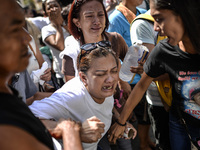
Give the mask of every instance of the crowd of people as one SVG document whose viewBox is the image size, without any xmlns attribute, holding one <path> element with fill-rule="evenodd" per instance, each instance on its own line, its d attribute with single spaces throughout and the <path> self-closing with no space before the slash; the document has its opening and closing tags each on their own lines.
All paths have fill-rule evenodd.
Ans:
<svg viewBox="0 0 200 150">
<path fill-rule="evenodd" d="M 0 38 L 0 69 L 0 93 L 2 102 L 0 106 L 0 150 L 15 150 L 44 150 L 48 149 L 57 150 L 115 150 L 130 150 L 135 149 L 134 141 L 137 135 L 139 137 L 139 150 L 193 150 L 200 149 L 200 60 L 200 0 L 194 0 L 75 0 L 71 3 L 66 5 L 59 0 L 42 0 L 43 15 L 37 16 L 36 12 L 28 6 L 24 6 L 17 0 L 0 0 Z M 150 51 L 147 57 L 143 62 L 138 59 L 138 65 L 128 68 L 134 75 L 130 81 L 123 81 L 118 74 L 129 49 L 137 49 L 133 46 L 138 41 Z M 149 134 L 151 127 L 153 135 L 153 142 Z"/>
</svg>

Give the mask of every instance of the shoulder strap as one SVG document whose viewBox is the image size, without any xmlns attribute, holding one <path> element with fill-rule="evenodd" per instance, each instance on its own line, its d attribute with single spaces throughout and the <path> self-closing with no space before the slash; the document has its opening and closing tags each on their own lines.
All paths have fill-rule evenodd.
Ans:
<svg viewBox="0 0 200 150">
<path fill-rule="evenodd" d="M 137 16 L 131 23 L 131 26 L 133 22 L 138 19 L 142 19 L 150 21 L 153 23 L 154 21 L 154 19 L 151 15 L 147 14 L 141 14 Z"/>
<path fill-rule="evenodd" d="M 130 23 L 134 20 L 136 16 L 133 12 L 123 5 L 122 4 L 121 2 L 117 7 L 116 5 L 116 9 L 122 13 L 129 23 Z"/>
</svg>

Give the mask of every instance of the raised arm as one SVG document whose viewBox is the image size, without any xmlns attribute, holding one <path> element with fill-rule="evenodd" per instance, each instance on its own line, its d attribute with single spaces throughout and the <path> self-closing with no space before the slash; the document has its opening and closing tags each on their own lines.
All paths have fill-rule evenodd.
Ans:
<svg viewBox="0 0 200 150">
<path fill-rule="evenodd" d="M 53 34 L 49 36 L 45 39 L 46 44 L 47 43 L 58 50 L 60 50 L 60 51 L 64 50 L 64 37 L 62 27 L 63 19 L 61 15 L 61 12 L 59 10 L 55 10 L 55 11 L 50 13 L 49 20 L 50 18 L 51 23 L 56 30 L 56 34 Z"/>
</svg>

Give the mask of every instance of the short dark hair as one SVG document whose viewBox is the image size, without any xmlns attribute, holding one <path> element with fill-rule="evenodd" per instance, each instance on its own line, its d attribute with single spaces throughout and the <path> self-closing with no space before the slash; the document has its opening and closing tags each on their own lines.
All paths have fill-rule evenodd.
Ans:
<svg viewBox="0 0 200 150">
<path fill-rule="evenodd" d="M 77 27 L 73 22 L 73 18 L 75 18 L 79 19 L 80 17 L 80 12 L 82 5 L 88 2 L 93 1 L 97 1 L 101 3 L 103 7 L 104 12 L 106 21 L 105 28 L 103 32 L 106 32 L 104 31 L 108 28 L 109 24 L 108 16 L 104 5 L 103 2 L 103 0 L 77 0 L 78 2 L 75 6 L 75 0 L 74 0 L 71 7 L 68 17 L 68 26 L 70 34 L 72 34 L 73 35 L 75 39 L 80 39 L 82 35 L 82 32 L 79 32 Z"/>
<path fill-rule="evenodd" d="M 179 16 L 182 20 L 185 31 L 194 47 L 197 52 L 200 53 L 200 14 L 200 0 L 152 0 L 150 1 L 154 3 L 156 9 L 168 9 L 172 11 L 173 11 L 173 13 Z"/>
</svg>

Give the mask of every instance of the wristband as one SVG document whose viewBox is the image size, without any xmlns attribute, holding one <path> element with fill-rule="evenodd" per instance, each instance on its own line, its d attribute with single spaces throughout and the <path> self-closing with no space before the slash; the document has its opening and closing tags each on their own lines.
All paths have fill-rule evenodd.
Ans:
<svg viewBox="0 0 200 150">
<path fill-rule="evenodd" d="M 126 122 L 123 124 L 122 124 L 117 120 L 119 119 L 116 119 L 116 123 L 121 126 L 126 126 Z"/>
</svg>

